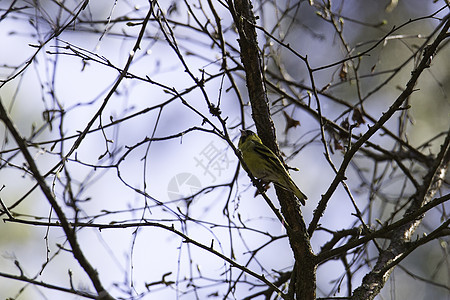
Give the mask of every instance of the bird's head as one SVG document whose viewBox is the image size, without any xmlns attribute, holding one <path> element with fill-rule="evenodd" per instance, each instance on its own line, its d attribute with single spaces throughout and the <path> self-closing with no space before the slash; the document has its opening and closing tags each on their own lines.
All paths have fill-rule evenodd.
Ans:
<svg viewBox="0 0 450 300">
<path fill-rule="evenodd" d="M 253 131 L 249 130 L 241 130 L 241 136 L 239 142 L 239 148 L 246 142 L 251 140 L 261 143 L 261 141 L 260 139 Z"/>
</svg>

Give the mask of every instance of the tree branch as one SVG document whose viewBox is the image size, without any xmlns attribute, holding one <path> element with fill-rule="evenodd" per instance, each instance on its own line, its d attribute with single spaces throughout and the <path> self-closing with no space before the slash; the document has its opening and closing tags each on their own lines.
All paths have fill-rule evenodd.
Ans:
<svg viewBox="0 0 450 300">
<path fill-rule="evenodd" d="M 411 248 L 408 244 L 413 234 L 422 221 L 424 215 L 421 217 L 413 220 L 399 227 L 392 235 L 391 243 L 387 249 L 381 252 L 375 265 L 372 271 L 365 276 L 362 283 L 354 292 L 352 299 L 373 299 L 381 290 L 388 279 L 395 266 L 410 252 L 417 247 Z M 431 200 L 444 181 L 450 159 L 450 130 L 445 140 L 441 147 L 441 150 L 435 163 L 426 176 L 422 186 L 410 200 L 410 206 L 405 213 L 404 218 L 406 218 Z M 448 227 L 448 221 L 441 226 Z"/>
<path fill-rule="evenodd" d="M 240 53 L 242 62 L 244 66 L 249 97 L 252 109 L 252 116 L 256 126 L 259 135 L 264 144 L 277 154 L 280 153 L 276 140 L 275 129 L 270 114 L 263 73 L 255 28 L 255 17 L 252 10 L 252 3 L 248 0 L 237 0 L 233 2 L 229 0 L 228 4 L 239 34 Z M 277 194 L 281 207 L 282 212 L 291 229 L 288 233 L 290 244 L 294 254 L 295 259 L 300 268 L 294 268 L 293 273 L 294 282 L 292 282 L 297 299 L 315 299 L 315 285 L 316 280 L 315 276 L 316 266 L 314 262 L 314 256 L 306 229 L 306 225 L 303 219 L 300 208 L 300 204 L 291 193 L 276 187 Z"/>
</svg>

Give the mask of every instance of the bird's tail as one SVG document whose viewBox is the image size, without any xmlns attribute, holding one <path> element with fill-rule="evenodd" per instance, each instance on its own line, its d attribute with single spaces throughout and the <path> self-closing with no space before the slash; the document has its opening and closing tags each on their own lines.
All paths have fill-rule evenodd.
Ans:
<svg viewBox="0 0 450 300">
<path fill-rule="evenodd" d="M 296 196 L 302 204 L 303 205 L 307 204 L 304 202 L 307 200 L 307 196 L 303 193 L 300 190 L 295 184 L 295 183 L 292 182 L 293 188 L 292 186 L 292 190 Z"/>
<path fill-rule="evenodd" d="M 290 177 L 288 181 L 287 179 L 287 182 L 283 182 L 283 184 L 279 183 L 277 184 L 281 187 L 294 193 L 295 195 L 304 206 L 306 204 L 305 200 L 307 200 L 307 196 L 303 193 L 300 190 L 297 186 L 292 180 Z"/>
</svg>

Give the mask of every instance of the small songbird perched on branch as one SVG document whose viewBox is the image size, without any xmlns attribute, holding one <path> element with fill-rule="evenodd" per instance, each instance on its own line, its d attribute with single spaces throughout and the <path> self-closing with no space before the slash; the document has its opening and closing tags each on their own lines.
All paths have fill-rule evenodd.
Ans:
<svg viewBox="0 0 450 300">
<path fill-rule="evenodd" d="M 256 134 L 250 130 L 241 130 L 241 136 L 239 142 L 238 147 L 242 153 L 243 160 L 254 177 L 266 182 L 271 182 L 286 190 L 293 192 L 302 204 L 305 205 L 306 195 L 301 192 L 292 179 L 284 165 L 276 155 L 266 146 L 262 142 Z"/>
</svg>

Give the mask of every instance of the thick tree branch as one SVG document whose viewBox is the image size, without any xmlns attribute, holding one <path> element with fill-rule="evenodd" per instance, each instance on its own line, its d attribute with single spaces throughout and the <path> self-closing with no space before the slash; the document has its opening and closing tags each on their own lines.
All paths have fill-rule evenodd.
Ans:
<svg viewBox="0 0 450 300">
<path fill-rule="evenodd" d="M 413 220 L 399 227 L 393 232 L 390 245 L 386 250 L 381 252 L 375 265 L 372 271 L 365 276 L 361 285 L 354 292 L 352 299 L 373 299 L 381 290 L 388 279 L 395 266 L 411 251 L 416 248 L 408 244 L 417 228 L 423 219 L 423 214 L 422 217 Z M 435 164 L 427 174 L 421 187 L 410 200 L 410 205 L 404 216 L 405 219 L 431 200 L 441 186 L 445 178 L 447 172 L 450 159 L 450 130 L 442 146 Z M 448 221 L 442 225 L 448 226 Z"/>
<path fill-rule="evenodd" d="M 233 5 L 232 1 L 228 1 L 233 18 L 239 34 L 239 42 L 242 62 L 244 66 L 248 91 L 252 109 L 252 116 L 256 126 L 258 133 L 264 143 L 276 153 L 280 153 L 277 145 L 274 126 L 270 114 L 267 96 L 265 86 L 260 54 L 257 42 L 255 27 L 255 17 L 252 10 L 252 3 L 248 0 L 236 0 Z M 311 248 L 308 234 L 306 232 L 306 227 L 301 212 L 299 203 L 292 194 L 276 187 L 277 194 L 281 207 L 282 212 L 291 229 L 288 233 L 291 247 L 293 251 L 296 263 L 293 272 L 291 282 L 296 299 L 315 299 L 315 285 L 316 280 L 315 276 L 316 266 L 314 262 L 314 255 Z"/>
</svg>

